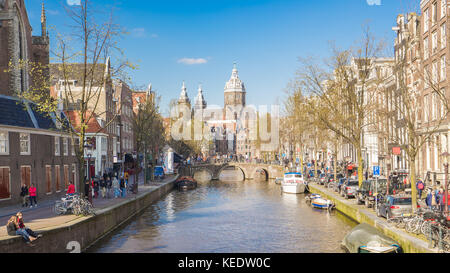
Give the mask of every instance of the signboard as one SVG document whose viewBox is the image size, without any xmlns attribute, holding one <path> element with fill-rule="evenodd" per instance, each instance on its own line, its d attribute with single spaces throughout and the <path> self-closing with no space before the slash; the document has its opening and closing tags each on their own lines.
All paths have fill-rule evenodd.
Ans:
<svg viewBox="0 0 450 273">
<path fill-rule="evenodd" d="M 401 155 L 401 148 L 399 147 L 394 147 L 393 150 L 393 154 L 397 156 Z"/>
<path fill-rule="evenodd" d="M 381 172 L 380 171 L 380 166 L 374 166 L 373 169 L 373 175 L 376 176 L 380 176 Z"/>
</svg>

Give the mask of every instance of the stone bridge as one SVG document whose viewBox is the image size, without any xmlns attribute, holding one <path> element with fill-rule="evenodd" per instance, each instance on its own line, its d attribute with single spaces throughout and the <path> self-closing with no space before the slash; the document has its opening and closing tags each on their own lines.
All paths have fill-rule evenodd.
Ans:
<svg viewBox="0 0 450 273">
<path fill-rule="evenodd" d="M 202 171 L 206 171 L 210 173 L 212 180 L 219 180 L 220 175 L 222 171 L 226 169 L 230 169 L 234 168 L 242 171 L 245 180 L 253 180 L 258 172 L 264 173 L 266 177 L 266 180 L 273 179 L 284 176 L 285 170 L 283 166 L 275 165 L 240 163 L 234 163 L 230 162 L 225 164 L 202 164 L 196 165 L 184 166 L 180 168 L 179 173 L 184 176 L 194 176 L 198 172 Z"/>
</svg>

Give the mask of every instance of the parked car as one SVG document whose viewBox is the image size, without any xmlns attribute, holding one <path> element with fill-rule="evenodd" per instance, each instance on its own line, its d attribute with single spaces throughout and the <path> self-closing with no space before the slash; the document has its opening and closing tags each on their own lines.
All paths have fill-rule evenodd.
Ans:
<svg viewBox="0 0 450 273">
<path fill-rule="evenodd" d="M 370 180 L 364 181 L 362 185 L 357 191 L 356 197 L 358 205 L 363 204 L 368 208 L 374 207 L 378 197 L 378 201 L 379 199 L 378 195 L 386 195 L 387 179 L 379 179 L 377 180 Z"/>
<path fill-rule="evenodd" d="M 321 185 L 325 185 L 327 180 L 327 178 L 326 174 L 321 174 L 319 175 L 319 179 L 318 183 Z"/>
<path fill-rule="evenodd" d="M 341 187 L 341 196 L 347 198 L 345 199 L 349 199 L 351 197 L 355 197 L 358 189 L 359 189 L 359 181 L 357 180 L 348 179 Z"/>
<path fill-rule="evenodd" d="M 329 175 L 328 184 L 328 188 L 331 189 L 336 189 L 340 180 L 340 179 L 344 177 L 342 174 L 338 173 L 336 176 L 337 179 L 335 181 L 335 177 L 334 173 L 333 173 Z"/>
<path fill-rule="evenodd" d="M 385 201 L 380 204 L 377 212 L 377 216 L 387 218 L 385 219 L 390 219 L 404 215 L 412 214 L 412 199 L 410 196 L 400 195 L 394 196 L 390 195 L 386 197 Z M 418 208 L 420 206 L 417 204 Z"/>
</svg>

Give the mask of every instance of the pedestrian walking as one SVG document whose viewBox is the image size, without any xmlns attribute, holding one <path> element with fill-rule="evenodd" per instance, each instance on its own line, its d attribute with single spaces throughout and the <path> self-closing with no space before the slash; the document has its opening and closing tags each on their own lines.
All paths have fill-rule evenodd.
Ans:
<svg viewBox="0 0 450 273">
<path fill-rule="evenodd" d="M 99 181 L 96 179 L 95 178 L 93 186 L 94 190 L 94 198 L 98 198 L 99 192 Z"/>
<path fill-rule="evenodd" d="M 430 189 L 428 189 L 427 194 L 426 201 L 425 201 L 428 208 L 431 209 L 432 209 L 432 190 Z"/>
<path fill-rule="evenodd" d="M 106 197 L 106 182 L 107 184 L 105 177 L 105 175 L 100 181 L 100 186 L 102 198 L 105 199 Z"/>
<path fill-rule="evenodd" d="M 33 206 L 33 200 L 34 202 L 35 207 L 37 207 L 37 190 L 34 184 L 31 184 L 29 191 L 30 201 L 30 208 L 34 207 Z"/>
<path fill-rule="evenodd" d="M 444 199 L 444 192 L 443 188 L 440 188 L 437 198 L 437 199 L 439 206 L 440 211 L 443 212 L 445 207 L 444 204 L 445 206 Z"/>
<path fill-rule="evenodd" d="M 120 196 L 120 185 L 118 180 L 117 177 L 114 177 L 113 180 L 112 185 L 114 192 L 114 197 L 117 198 Z"/>
<path fill-rule="evenodd" d="M 419 200 L 422 200 L 422 195 L 423 191 L 425 188 L 425 186 L 423 182 L 419 179 L 416 185 L 417 191 L 418 189 L 419 196 Z"/>
<path fill-rule="evenodd" d="M 432 194 L 431 200 L 431 204 L 432 210 L 436 210 L 438 207 L 438 198 L 436 194 L 436 191 L 433 191 Z"/>
<path fill-rule="evenodd" d="M 22 199 L 22 207 L 28 207 L 29 192 L 28 188 L 26 184 L 22 184 L 21 191 L 20 195 Z"/>
<path fill-rule="evenodd" d="M 106 182 L 106 187 L 107 197 L 108 199 L 111 198 L 112 186 L 113 177 L 112 174 L 109 174 L 108 179 Z"/>
<path fill-rule="evenodd" d="M 122 194 L 122 198 L 126 198 L 127 188 L 127 184 L 125 179 L 123 178 L 125 177 L 121 177 L 120 182 L 120 189 Z"/>
<path fill-rule="evenodd" d="M 74 184 L 74 182 L 70 182 L 70 184 L 68 188 L 67 195 L 72 196 L 75 194 L 76 190 Z"/>
</svg>

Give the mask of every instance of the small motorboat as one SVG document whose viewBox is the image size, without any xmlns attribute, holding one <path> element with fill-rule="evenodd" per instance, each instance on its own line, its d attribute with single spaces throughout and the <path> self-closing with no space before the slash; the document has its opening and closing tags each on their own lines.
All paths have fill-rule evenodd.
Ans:
<svg viewBox="0 0 450 273">
<path fill-rule="evenodd" d="M 196 189 L 198 185 L 197 181 L 193 178 L 191 177 L 180 177 L 176 182 L 176 186 L 179 190 L 184 191 Z"/>
<path fill-rule="evenodd" d="M 287 193 L 298 194 L 306 193 L 307 183 L 304 179 L 303 175 L 300 173 L 294 172 L 292 173 L 286 173 L 284 177 L 283 181 L 281 184 L 282 192 Z"/>
<path fill-rule="evenodd" d="M 332 201 L 325 199 L 321 197 L 310 200 L 312 201 L 311 202 L 311 205 L 315 208 L 319 209 L 330 210 L 334 208 L 335 206 Z"/>
<path fill-rule="evenodd" d="M 402 249 L 397 242 L 383 234 L 383 233 L 374 227 L 367 224 L 361 224 L 354 228 L 344 239 L 342 243 L 342 247 L 349 253 L 403 253 Z"/>
</svg>

